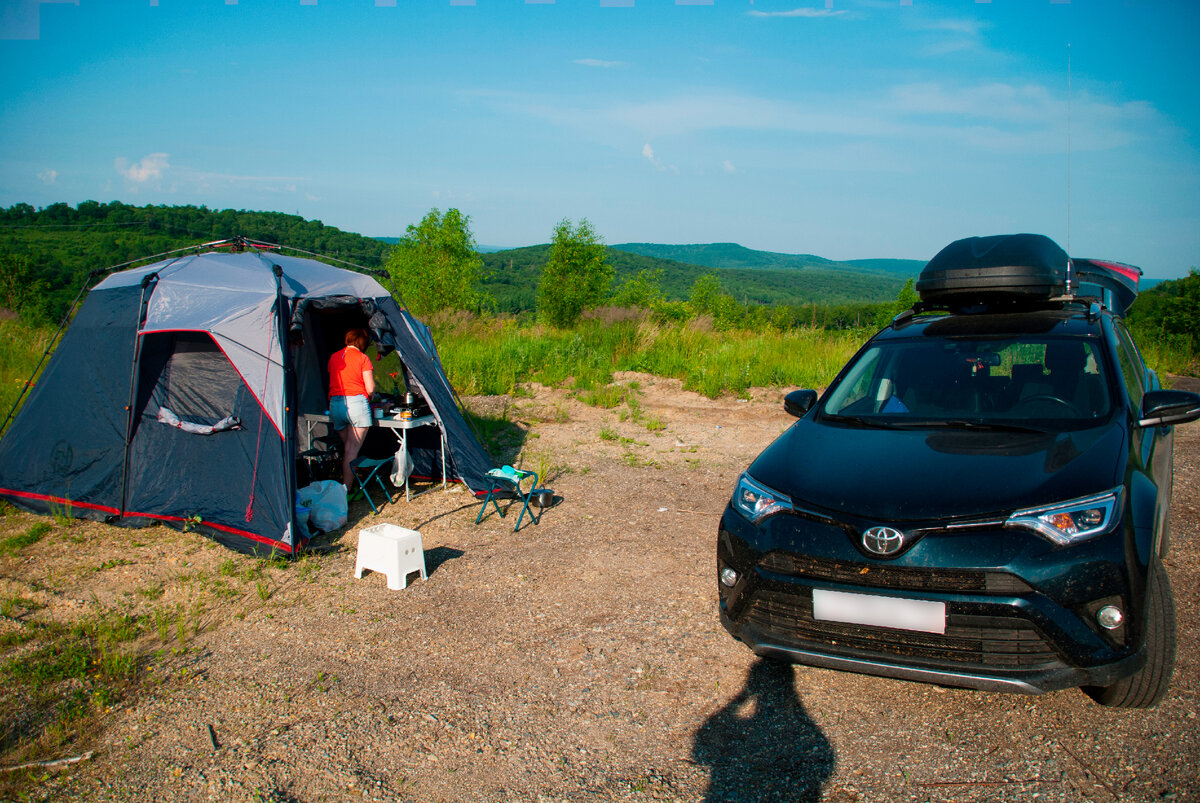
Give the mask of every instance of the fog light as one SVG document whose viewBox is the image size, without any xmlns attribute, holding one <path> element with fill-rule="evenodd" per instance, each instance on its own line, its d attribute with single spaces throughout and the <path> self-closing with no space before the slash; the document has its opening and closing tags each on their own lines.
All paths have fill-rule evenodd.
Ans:
<svg viewBox="0 0 1200 803">
<path fill-rule="evenodd" d="M 1124 617 L 1122 611 L 1115 606 L 1107 605 L 1098 610 L 1096 614 L 1096 618 L 1100 626 L 1108 630 L 1114 630 L 1122 625 Z"/>
<path fill-rule="evenodd" d="M 730 567 L 724 567 L 720 573 L 720 581 L 726 586 L 731 588 L 736 584 L 739 577 L 738 573 Z"/>
</svg>

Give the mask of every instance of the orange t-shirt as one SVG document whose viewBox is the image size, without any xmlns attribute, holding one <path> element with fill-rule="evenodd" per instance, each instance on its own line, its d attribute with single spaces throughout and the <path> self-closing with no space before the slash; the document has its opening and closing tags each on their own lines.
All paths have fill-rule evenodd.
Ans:
<svg viewBox="0 0 1200 803">
<path fill-rule="evenodd" d="M 353 346 L 348 346 L 332 355 L 329 362 L 330 386 L 329 396 L 368 396 L 363 374 L 373 370 L 370 358 Z"/>
</svg>

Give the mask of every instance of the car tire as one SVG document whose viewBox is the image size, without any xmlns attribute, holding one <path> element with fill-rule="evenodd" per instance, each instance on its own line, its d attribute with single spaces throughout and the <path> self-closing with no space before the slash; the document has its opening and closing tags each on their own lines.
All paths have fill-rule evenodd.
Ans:
<svg viewBox="0 0 1200 803">
<path fill-rule="evenodd" d="M 1157 705 L 1167 692 L 1173 669 L 1176 649 L 1176 629 L 1174 600 L 1167 574 L 1160 561 L 1155 560 L 1151 562 L 1147 595 L 1147 614 L 1145 634 L 1147 661 L 1143 668 L 1134 674 L 1107 687 L 1093 687 L 1086 690 L 1099 704 L 1122 708 L 1148 708 Z"/>
</svg>

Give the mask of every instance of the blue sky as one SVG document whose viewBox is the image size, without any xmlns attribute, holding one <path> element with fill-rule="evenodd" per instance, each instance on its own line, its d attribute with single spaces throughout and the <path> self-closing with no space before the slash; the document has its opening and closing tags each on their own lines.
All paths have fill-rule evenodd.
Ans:
<svg viewBox="0 0 1200 803">
<path fill-rule="evenodd" d="M 284 211 L 369 235 L 399 235 L 432 207 L 462 209 L 481 245 L 518 246 L 548 241 L 557 220 L 588 218 L 607 242 L 737 242 L 752 248 L 841 259 L 876 257 L 927 259 L 947 242 L 965 236 L 1027 231 L 1048 234 L 1076 255 L 1129 261 L 1156 278 L 1179 277 L 1200 263 L 1200 158 L 1197 151 L 1200 3 L 1159 0 L 992 0 L 717 0 L 713 3 L 636 0 L 79 0 L 0 0 L 0 206 L 98 200 Z"/>
</svg>

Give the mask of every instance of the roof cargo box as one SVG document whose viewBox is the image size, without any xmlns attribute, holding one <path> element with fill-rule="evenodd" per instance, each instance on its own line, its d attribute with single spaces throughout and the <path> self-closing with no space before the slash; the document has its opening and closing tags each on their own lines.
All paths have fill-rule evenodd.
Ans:
<svg viewBox="0 0 1200 803">
<path fill-rule="evenodd" d="M 915 286 L 922 301 L 929 303 L 960 303 L 992 299 L 1033 300 L 1047 299 L 1065 293 L 1069 258 L 1067 253 L 1047 236 L 1034 234 L 1012 234 L 960 239 L 946 246 L 927 263 Z"/>
</svg>

